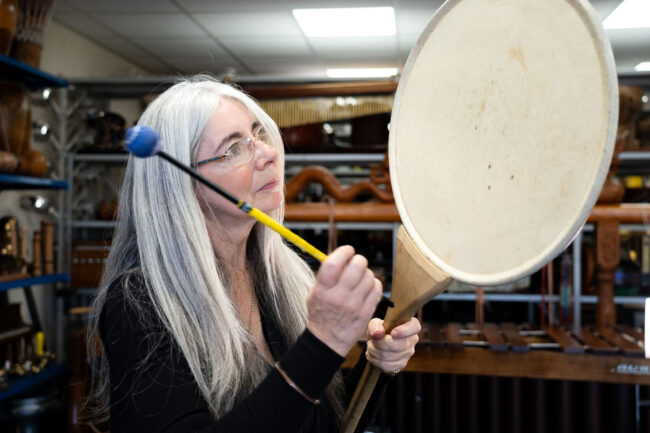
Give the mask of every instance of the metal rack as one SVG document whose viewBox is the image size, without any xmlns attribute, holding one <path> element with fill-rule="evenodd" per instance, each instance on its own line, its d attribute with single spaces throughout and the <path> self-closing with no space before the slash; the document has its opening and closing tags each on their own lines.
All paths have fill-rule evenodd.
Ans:
<svg viewBox="0 0 650 433">
<path fill-rule="evenodd" d="M 61 259 L 65 256 L 62 252 L 64 235 L 63 221 L 59 221 L 57 234 L 58 262 L 58 274 L 25 278 L 0 283 L 0 292 L 5 292 L 12 289 L 23 289 L 26 298 L 34 329 L 41 331 L 40 322 L 31 290 L 32 285 L 63 283 L 69 281 L 66 264 Z M 0 55 L 0 78 L 23 83 L 31 90 L 46 88 L 66 88 L 69 83 L 65 80 L 51 75 L 4 55 Z M 0 174 L 0 190 L 13 190 L 40 189 L 59 190 L 59 205 L 63 204 L 65 192 L 70 187 L 69 183 L 61 179 L 48 179 L 6 174 Z M 52 364 L 39 373 L 17 378 L 8 379 L 9 389 L 0 393 L 0 400 L 4 400 L 61 375 L 65 372 L 65 367 L 59 364 Z M 56 335 L 62 336 L 63 328 L 59 308 L 54 307 L 54 314 L 57 330 Z M 63 353 L 63 338 L 58 338 L 56 347 L 57 353 Z M 62 157 L 58 160 L 59 175 L 61 175 L 63 166 Z"/>
</svg>

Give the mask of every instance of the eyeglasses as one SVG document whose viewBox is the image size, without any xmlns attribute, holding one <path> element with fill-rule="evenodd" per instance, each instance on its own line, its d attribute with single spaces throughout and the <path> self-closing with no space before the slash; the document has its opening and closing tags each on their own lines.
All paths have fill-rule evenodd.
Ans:
<svg viewBox="0 0 650 433">
<path fill-rule="evenodd" d="M 251 160 L 253 155 L 254 143 L 258 140 L 266 144 L 270 143 L 269 136 L 265 128 L 261 127 L 255 131 L 252 137 L 244 138 L 238 140 L 232 143 L 228 146 L 227 151 L 223 154 L 216 156 L 191 164 L 191 167 L 195 168 L 212 163 L 217 163 L 221 166 L 226 166 L 239 167 L 247 163 Z"/>
</svg>

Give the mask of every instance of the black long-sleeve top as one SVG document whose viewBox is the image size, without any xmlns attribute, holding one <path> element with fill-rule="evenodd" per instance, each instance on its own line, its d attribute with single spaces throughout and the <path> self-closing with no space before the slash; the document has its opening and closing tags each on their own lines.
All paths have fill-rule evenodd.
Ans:
<svg viewBox="0 0 650 433">
<path fill-rule="evenodd" d="M 231 432 L 333 433 L 339 430 L 338 422 L 332 408 L 325 398 L 319 405 L 312 404 L 289 385 L 276 369 L 269 369 L 268 375 L 256 389 L 217 421 L 213 420 L 185 359 L 145 296 L 137 296 L 137 306 L 125 300 L 121 278 L 109 288 L 106 301 L 100 315 L 99 325 L 101 338 L 109 366 L 110 394 L 110 425 L 112 433 L 133 432 L 214 433 Z M 308 395 L 320 398 L 344 359 L 306 329 L 294 344 L 289 346 L 278 327 L 260 304 L 263 331 L 270 350 L 288 376 Z M 384 376 L 379 382 L 357 429 L 363 431 L 376 409 L 387 380 Z M 353 389 L 366 362 L 363 355 L 347 379 L 348 392 Z M 140 285 L 135 291 L 144 292 Z M 143 315 L 150 320 L 140 320 Z"/>
</svg>

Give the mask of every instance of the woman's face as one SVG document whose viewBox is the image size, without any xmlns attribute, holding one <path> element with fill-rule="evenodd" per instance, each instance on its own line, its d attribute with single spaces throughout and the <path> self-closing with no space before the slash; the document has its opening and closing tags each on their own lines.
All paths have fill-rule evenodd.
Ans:
<svg viewBox="0 0 650 433">
<path fill-rule="evenodd" d="M 238 167 L 226 158 L 199 166 L 198 170 L 201 174 L 238 198 L 265 212 L 269 212 L 282 206 L 284 199 L 283 162 L 277 150 L 270 145 L 256 139 L 252 143 L 252 157 L 248 162 Z M 260 129 L 260 125 L 240 102 L 229 98 L 222 98 L 207 127 L 203 138 L 199 145 L 196 160 L 201 161 L 225 154 L 235 141 L 255 136 Z M 220 215 L 241 218 L 249 218 L 233 204 L 205 186 L 200 184 L 200 193 L 206 198 L 208 206 Z"/>
</svg>

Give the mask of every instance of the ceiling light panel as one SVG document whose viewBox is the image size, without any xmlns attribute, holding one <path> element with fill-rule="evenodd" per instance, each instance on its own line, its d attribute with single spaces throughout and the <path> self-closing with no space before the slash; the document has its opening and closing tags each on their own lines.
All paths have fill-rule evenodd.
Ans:
<svg viewBox="0 0 650 433">
<path fill-rule="evenodd" d="M 316 9 L 294 9 L 293 14 L 301 29 L 306 36 L 311 38 L 332 37 L 377 36 L 388 36 L 395 35 L 396 31 L 394 9 L 390 7 L 375 7 L 373 8 L 338 8 Z"/>
<path fill-rule="evenodd" d="M 622 29 L 645 28 L 650 28 L 650 0 L 624 0 L 603 22 L 604 27 L 607 29 Z"/>
<path fill-rule="evenodd" d="M 345 59 L 356 58 L 360 59 L 389 58 L 394 58 L 398 54 L 396 38 L 389 36 L 381 36 L 377 37 L 321 38 L 310 39 L 309 43 L 318 57 L 325 60 Z"/>
</svg>

